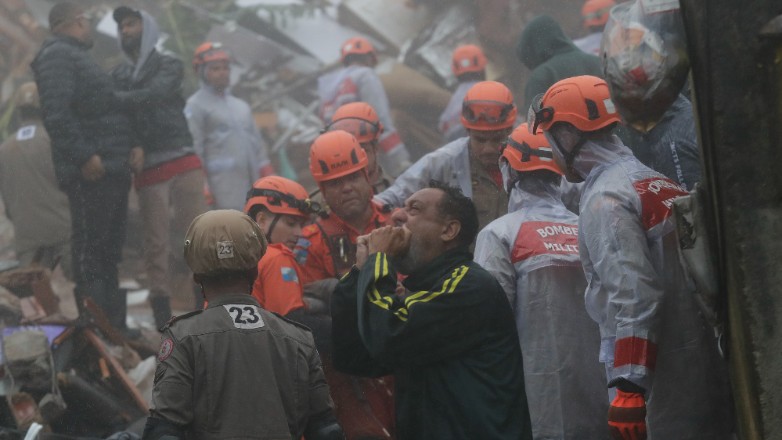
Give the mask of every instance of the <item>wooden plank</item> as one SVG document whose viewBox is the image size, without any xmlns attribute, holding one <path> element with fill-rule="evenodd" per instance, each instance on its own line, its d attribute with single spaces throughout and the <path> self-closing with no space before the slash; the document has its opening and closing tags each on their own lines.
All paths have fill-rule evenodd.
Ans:
<svg viewBox="0 0 782 440">
<path fill-rule="evenodd" d="M 86 338 L 98 351 L 102 358 L 106 360 L 109 368 L 118 379 L 126 390 L 130 394 L 137 405 L 144 413 L 148 413 L 149 407 L 138 389 L 131 380 L 117 360 L 108 351 L 102 340 L 90 329 L 84 329 L 83 331 Z"/>
</svg>

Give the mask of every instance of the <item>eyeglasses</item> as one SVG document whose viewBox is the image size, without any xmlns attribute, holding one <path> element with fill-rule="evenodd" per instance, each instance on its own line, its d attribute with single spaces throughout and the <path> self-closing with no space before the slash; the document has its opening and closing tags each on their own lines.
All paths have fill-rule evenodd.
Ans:
<svg viewBox="0 0 782 440">
<path fill-rule="evenodd" d="M 380 124 L 363 119 L 357 118 L 345 118 L 337 120 L 326 126 L 322 132 L 324 133 L 328 131 L 342 130 L 351 134 L 359 140 L 359 142 L 365 142 L 377 138 L 380 133 Z"/>
<path fill-rule="evenodd" d="M 311 214 L 321 213 L 322 209 L 321 205 L 317 202 L 307 199 L 302 200 L 296 198 L 292 195 L 273 190 L 253 188 L 247 192 L 246 201 L 254 197 L 266 197 L 268 205 L 277 206 L 282 206 L 283 201 L 291 207 L 304 213 Z"/>
<path fill-rule="evenodd" d="M 553 153 L 549 147 L 540 147 L 536 149 L 531 148 L 530 145 L 525 142 L 519 143 L 509 137 L 505 143 L 501 146 L 501 155 L 507 147 L 513 148 L 521 153 L 521 162 L 529 162 L 532 156 L 535 156 L 545 161 L 549 161 L 553 160 Z"/>
<path fill-rule="evenodd" d="M 551 122 L 554 117 L 554 109 L 550 107 L 541 108 L 544 96 L 544 94 L 539 94 L 533 98 L 532 103 L 528 111 L 527 122 L 529 128 L 530 126 L 530 133 L 537 134 L 537 129 L 540 124 Z"/>
<path fill-rule="evenodd" d="M 509 104 L 497 101 L 485 100 L 474 100 L 472 101 L 464 101 L 462 109 L 462 115 L 469 123 L 476 123 L 481 119 L 490 124 L 496 124 L 505 121 L 515 107 L 513 103 Z"/>
</svg>

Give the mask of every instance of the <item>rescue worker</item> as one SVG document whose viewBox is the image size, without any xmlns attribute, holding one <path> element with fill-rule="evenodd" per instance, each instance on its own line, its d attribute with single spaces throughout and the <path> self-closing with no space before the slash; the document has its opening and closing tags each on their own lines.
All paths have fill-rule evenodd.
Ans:
<svg viewBox="0 0 782 440">
<path fill-rule="evenodd" d="M 331 123 L 326 126 L 325 131 L 343 130 L 354 136 L 366 153 L 368 161 L 367 168 L 367 173 L 375 194 L 379 193 L 388 188 L 393 182 L 393 178 L 386 174 L 378 161 L 377 153 L 379 140 L 384 131 L 384 127 L 375 111 L 370 104 L 362 102 L 353 102 L 342 106 L 334 113 Z"/>
<path fill-rule="evenodd" d="M 185 111 L 196 151 L 203 161 L 206 172 L 209 190 L 216 209 L 242 209 L 245 201 L 245 188 L 250 187 L 259 178 L 274 174 L 274 170 L 269 159 L 266 145 L 256 125 L 249 104 L 230 94 L 230 56 L 220 43 L 205 42 L 196 49 L 192 65 L 200 81 L 200 89 L 187 100 Z"/>
<path fill-rule="evenodd" d="M 467 132 L 461 121 L 462 104 L 467 91 L 477 83 L 486 80 L 486 68 L 487 60 L 481 48 L 476 45 L 469 44 L 460 46 L 455 49 L 452 55 L 451 69 L 458 82 L 457 86 L 439 119 L 438 128 L 442 135 L 444 143 L 449 143 L 457 139 L 467 136 Z"/>
<path fill-rule="evenodd" d="M 530 409 L 533 439 L 608 439 L 608 432 L 604 417 L 608 409 L 605 372 L 598 359 L 600 336 L 598 328 L 586 312 L 583 299 L 586 283 L 578 252 L 578 217 L 566 208 L 560 198 L 561 171 L 553 160 L 551 148 L 542 134 L 530 135 L 526 124 L 521 124 L 509 137 L 500 160 L 505 186 L 511 196 L 508 214 L 492 222 L 478 234 L 474 259 L 499 281 L 514 311 L 524 364 L 525 385 Z"/>
<path fill-rule="evenodd" d="M 327 132 L 319 136 L 312 144 L 309 158 L 310 171 L 330 209 L 330 213 L 304 228 L 295 252 L 298 260 L 303 267 L 304 283 L 327 279 L 335 279 L 346 273 L 355 262 L 356 238 L 388 223 L 389 210 L 372 201 L 372 187 L 369 183 L 367 169 L 368 157 L 354 136 L 341 130 Z"/>
<path fill-rule="evenodd" d="M 252 293 L 262 308 L 307 325 L 313 332 L 318 349 L 323 352 L 329 349 L 330 315 L 309 313 L 309 308 L 303 296 L 301 271 L 292 251 L 301 235 L 302 228 L 308 223 L 312 214 L 320 211 L 319 206 L 309 200 L 306 190 L 299 184 L 291 180 L 278 176 L 267 176 L 256 181 L 248 192 L 244 210 L 259 226 L 269 244 L 265 253 L 258 264 L 258 275 L 253 285 Z"/>
<path fill-rule="evenodd" d="M 119 287 L 118 265 L 121 260 L 126 231 L 128 199 L 132 172 L 140 170 L 143 163 L 143 151 L 137 142 L 129 117 L 120 107 L 113 94 L 113 80 L 87 53 L 93 44 L 91 23 L 82 6 L 66 1 L 55 4 L 48 13 L 52 37 L 46 40 L 31 65 L 40 96 L 44 124 L 52 142 L 52 159 L 59 186 L 68 196 L 71 215 L 72 236 L 71 243 L 71 262 L 77 302 L 80 309 L 88 296 L 105 312 L 111 325 L 131 336 L 136 336 L 126 325 L 127 307 L 125 293 Z"/>
<path fill-rule="evenodd" d="M 163 331 L 148 418 L 143 436 L 144 440 L 196 438 L 272 438 L 343 439 L 343 434 L 333 415 L 331 399 L 311 333 L 308 329 L 262 309 L 250 293 L 256 274 L 258 262 L 265 252 L 266 242 L 260 229 L 249 217 L 238 211 L 218 210 L 199 215 L 191 224 L 184 243 L 184 256 L 208 303 L 208 308 L 170 319 Z"/>
<path fill-rule="evenodd" d="M 601 336 L 600 360 L 606 367 L 608 386 L 617 390 L 608 413 L 608 423 L 614 439 L 652 438 L 657 439 L 732 439 L 731 418 L 725 365 L 719 356 L 715 339 L 699 311 L 692 285 L 680 263 L 674 221 L 671 215 L 672 200 L 688 193 L 676 183 L 641 164 L 612 132 L 619 120 L 605 81 L 593 76 L 581 76 L 563 80 L 553 85 L 543 96 L 536 99 L 528 120 L 533 132 L 543 130 L 552 148 L 555 160 L 570 181 L 586 181 L 580 207 L 579 230 L 579 249 L 588 284 L 585 298 L 588 314 L 599 324 Z"/>
<path fill-rule="evenodd" d="M 388 98 L 381 82 L 374 69 L 377 62 L 377 56 L 374 47 L 367 39 L 360 37 L 353 37 L 343 43 L 340 50 L 342 69 L 326 74 L 318 78 L 318 93 L 320 100 L 320 118 L 327 124 L 332 122 L 336 111 L 345 104 L 352 102 L 366 102 L 376 111 L 385 130 L 378 141 L 378 145 L 382 154 L 379 159 L 384 168 L 397 176 L 410 165 L 410 155 L 395 128 L 392 118 Z"/>
<path fill-rule="evenodd" d="M 617 3 L 613 0 L 586 0 L 583 5 L 581 11 L 583 26 L 590 34 L 573 41 L 574 45 L 585 53 L 600 56 L 600 51 L 604 28 L 609 18 L 611 8 Z"/>
<path fill-rule="evenodd" d="M 39 263 L 46 267 L 52 267 L 60 258 L 65 275 L 70 276 L 70 243 L 71 221 L 68 198 L 57 186 L 52 159 L 51 141 L 43 125 L 39 95 L 34 81 L 21 84 L 15 95 L 14 104 L 21 127 L 0 146 L 0 192 L 7 216 L 14 226 L 14 244 L 17 260 L 23 265 L 28 265 L 37 257 Z"/>
<path fill-rule="evenodd" d="M 372 190 L 367 173 L 368 157 L 355 138 L 343 130 L 325 132 L 313 142 L 310 151 L 310 171 L 330 209 L 329 213 L 304 229 L 294 252 L 302 268 L 305 298 L 314 303 L 324 302 L 327 313 L 331 296 L 340 276 L 348 272 L 356 261 L 356 241 L 357 237 L 389 223 L 389 212 L 372 201 Z M 324 366 L 335 403 L 337 417 L 344 429 L 348 440 L 367 438 L 391 438 L 393 431 L 393 401 L 390 378 L 370 379 L 358 379 L 334 370 L 328 355 L 324 355 Z"/>
<path fill-rule="evenodd" d="M 404 208 L 395 212 L 393 218 L 398 227 L 384 227 L 360 238 L 356 265 L 340 282 L 333 296 L 332 309 L 335 365 L 343 371 L 370 377 L 394 372 L 396 388 L 396 416 L 399 439 L 531 439 L 521 354 L 511 311 L 501 287 L 491 275 L 473 261 L 469 248 L 478 230 L 477 214 L 473 202 L 456 188 L 434 183 L 408 198 Z M 407 294 L 397 295 L 397 273 L 408 275 L 403 282 Z"/>
<path fill-rule="evenodd" d="M 602 76 L 603 72 L 600 60 L 597 56 L 585 53 L 577 48 L 565 34 L 557 21 L 548 15 L 541 15 L 531 20 L 522 30 L 516 50 L 517 58 L 531 71 L 525 85 L 524 94 L 524 111 L 528 109 L 534 97 L 544 92 L 556 82 L 562 79 L 579 75 L 587 75 Z"/>
<path fill-rule="evenodd" d="M 114 95 L 129 113 L 144 152 L 142 170 L 135 175 L 134 183 L 139 199 L 139 207 L 143 225 L 143 245 L 144 263 L 150 290 L 149 299 L 156 327 L 161 328 L 171 316 L 171 271 L 170 232 L 173 228 L 174 236 L 183 236 L 192 219 L 207 210 L 203 189 L 205 181 L 200 159 L 196 154 L 183 110 L 186 103 L 181 93 L 184 71 L 182 62 L 173 57 L 159 53 L 155 48 L 159 38 L 159 30 L 156 20 L 145 11 L 121 6 L 112 12 L 120 37 L 120 46 L 126 61 L 112 71 L 116 90 Z"/>
<path fill-rule="evenodd" d="M 502 186 L 502 179 L 498 164 L 500 149 L 511 132 L 517 115 L 517 111 L 511 92 L 501 82 L 486 81 L 475 84 L 466 94 L 462 105 L 461 122 L 468 132 L 468 136 L 456 140 L 424 156 L 399 177 L 390 188 L 376 196 L 378 202 L 400 208 L 409 196 L 426 185 L 431 180 L 437 180 L 460 188 L 465 195 L 473 200 L 477 208 L 480 230 L 495 219 L 507 213 L 508 197 Z"/>
</svg>

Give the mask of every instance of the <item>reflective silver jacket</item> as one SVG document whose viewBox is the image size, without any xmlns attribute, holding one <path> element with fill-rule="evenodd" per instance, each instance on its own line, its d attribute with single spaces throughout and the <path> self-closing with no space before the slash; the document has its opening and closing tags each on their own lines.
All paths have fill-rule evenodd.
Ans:
<svg viewBox="0 0 782 440">
<path fill-rule="evenodd" d="M 730 403 L 728 399 L 726 369 L 718 354 L 715 340 L 698 310 L 692 285 L 681 265 L 671 212 L 671 201 L 687 192 L 669 179 L 641 164 L 616 136 L 614 142 L 586 143 L 576 160 L 575 169 L 586 179 L 580 205 L 579 248 L 587 279 L 586 306 L 590 316 L 600 325 L 601 339 L 600 360 L 605 363 L 609 384 L 622 377 L 647 390 L 647 419 L 650 439 L 730 439 Z"/>
<path fill-rule="evenodd" d="M 483 228 L 492 221 L 507 213 L 508 198 L 506 192 L 496 184 L 492 178 L 477 160 L 471 164 L 470 158 L 469 137 L 462 137 L 424 156 L 411 166 L 395 180 L 393 185 L 374 197 L 381 205 L 389 204 L 395 207 L 402 207 L 406 199 L 415 192 L 428 186 L 430 180 L 435 180 L 459 187 L 464 195 L 473 199 L 479 219 L 479 228 Z"/>
<path fill-rule="evenodd" d="M 411 166 L 403 173 L 397 177 L 393 185 L 374 197 L 383 204 L 389 204 L 395 207 L 401 207 L 409 196 L 420 189 L 426 187 L 430 179 L 436 180 L 458 186 L 467 197 L 472 197 L 471 176 L 469 154 L 469 137 L 463 137 L 451 142 L 424 156 Z"/>
<path fill-rule="evenodd" d="M 242 210 L 245 204 L 246 192 L 261 175 L 261 169 L 271 168 L 266 146 L 255 124 L 250 107 L 243 101 L 227 92 L 222 96 L 203 83 L 201 88 L 187 100 L 185 112 L 193 139 L 196 152 L 202 160 L 205 169 L 210 190 L 214 198 L 216 209 L 231 209 Z"/>
<path fill-rule="evenodd" d="M 318 92 L 321 102 L 320 112 L 322 120 L 326 123 L 330 122 L 333 115 L 340 106 L 353 102 L 366 102 L 374 108 L 384 129 L 378 142 L 379 147 L 383 154 L 378 158 L 382 166 L 396 176 L 404 170 L 399 167 L 409 165 L 410 157 L 407 148 L 396 131 L 391 114 L 389 101 L 380 79 L 373 69 L 367 66 L 357 65 L 352 65 L 336 71 L 329 73 L 318 78 Z"/>
<path fill-rule="evenodd" d="M 513 308 L 524 362 L 524 373 L 534 439 L 606 439 L 608 435 L 605 418 L 608 408 L 608 395 L 604 370 L 598 359 L 600 340 L 598 327 L 586 312 L 583 299 L 586 284 L 578 253 L 578 217 L 566 209 L 560 199 L 559 185 L 529 179 L 518 182 L 512 191 L 510 213 L 489 224 L 478 236 L 474 258 L 500 282 Z"/>
</svg>

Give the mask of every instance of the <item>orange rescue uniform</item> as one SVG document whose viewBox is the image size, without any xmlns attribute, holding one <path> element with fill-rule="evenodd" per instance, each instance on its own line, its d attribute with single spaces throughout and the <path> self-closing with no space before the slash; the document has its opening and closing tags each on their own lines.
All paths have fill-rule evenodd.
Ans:
<svg viewBox="0 0 782 440">
<path fill-rule="evenodd" d="M 288 247 L 281 243 L 269 244 L 267 250 L 258 264 L 258 275 L 253 285 L 252 294 L 264 309 L 284 316 L 295 310 L 306 307 L 303 298 L 303 293 L 301 281 L 302 275 L 293 253 Z"/>
<path fill-rule="evenodd" d="M 366 234 L 377 228 L 390 224 L 390 211 L 378 204 L 371 202 L 373 214 L 367 227 L 362 231 L 357 230 L 338 217 L 332 214 L 325 218 L 321 218 L 315 223 L 305 227 L 294 251 L 295 256 L 301 267 L 303 276 L 302 284 L 306 284 L 323 279 L 338 277 L 345 273 L 355 264 L 356 244 L 358 236 Z"/>
</svg>

